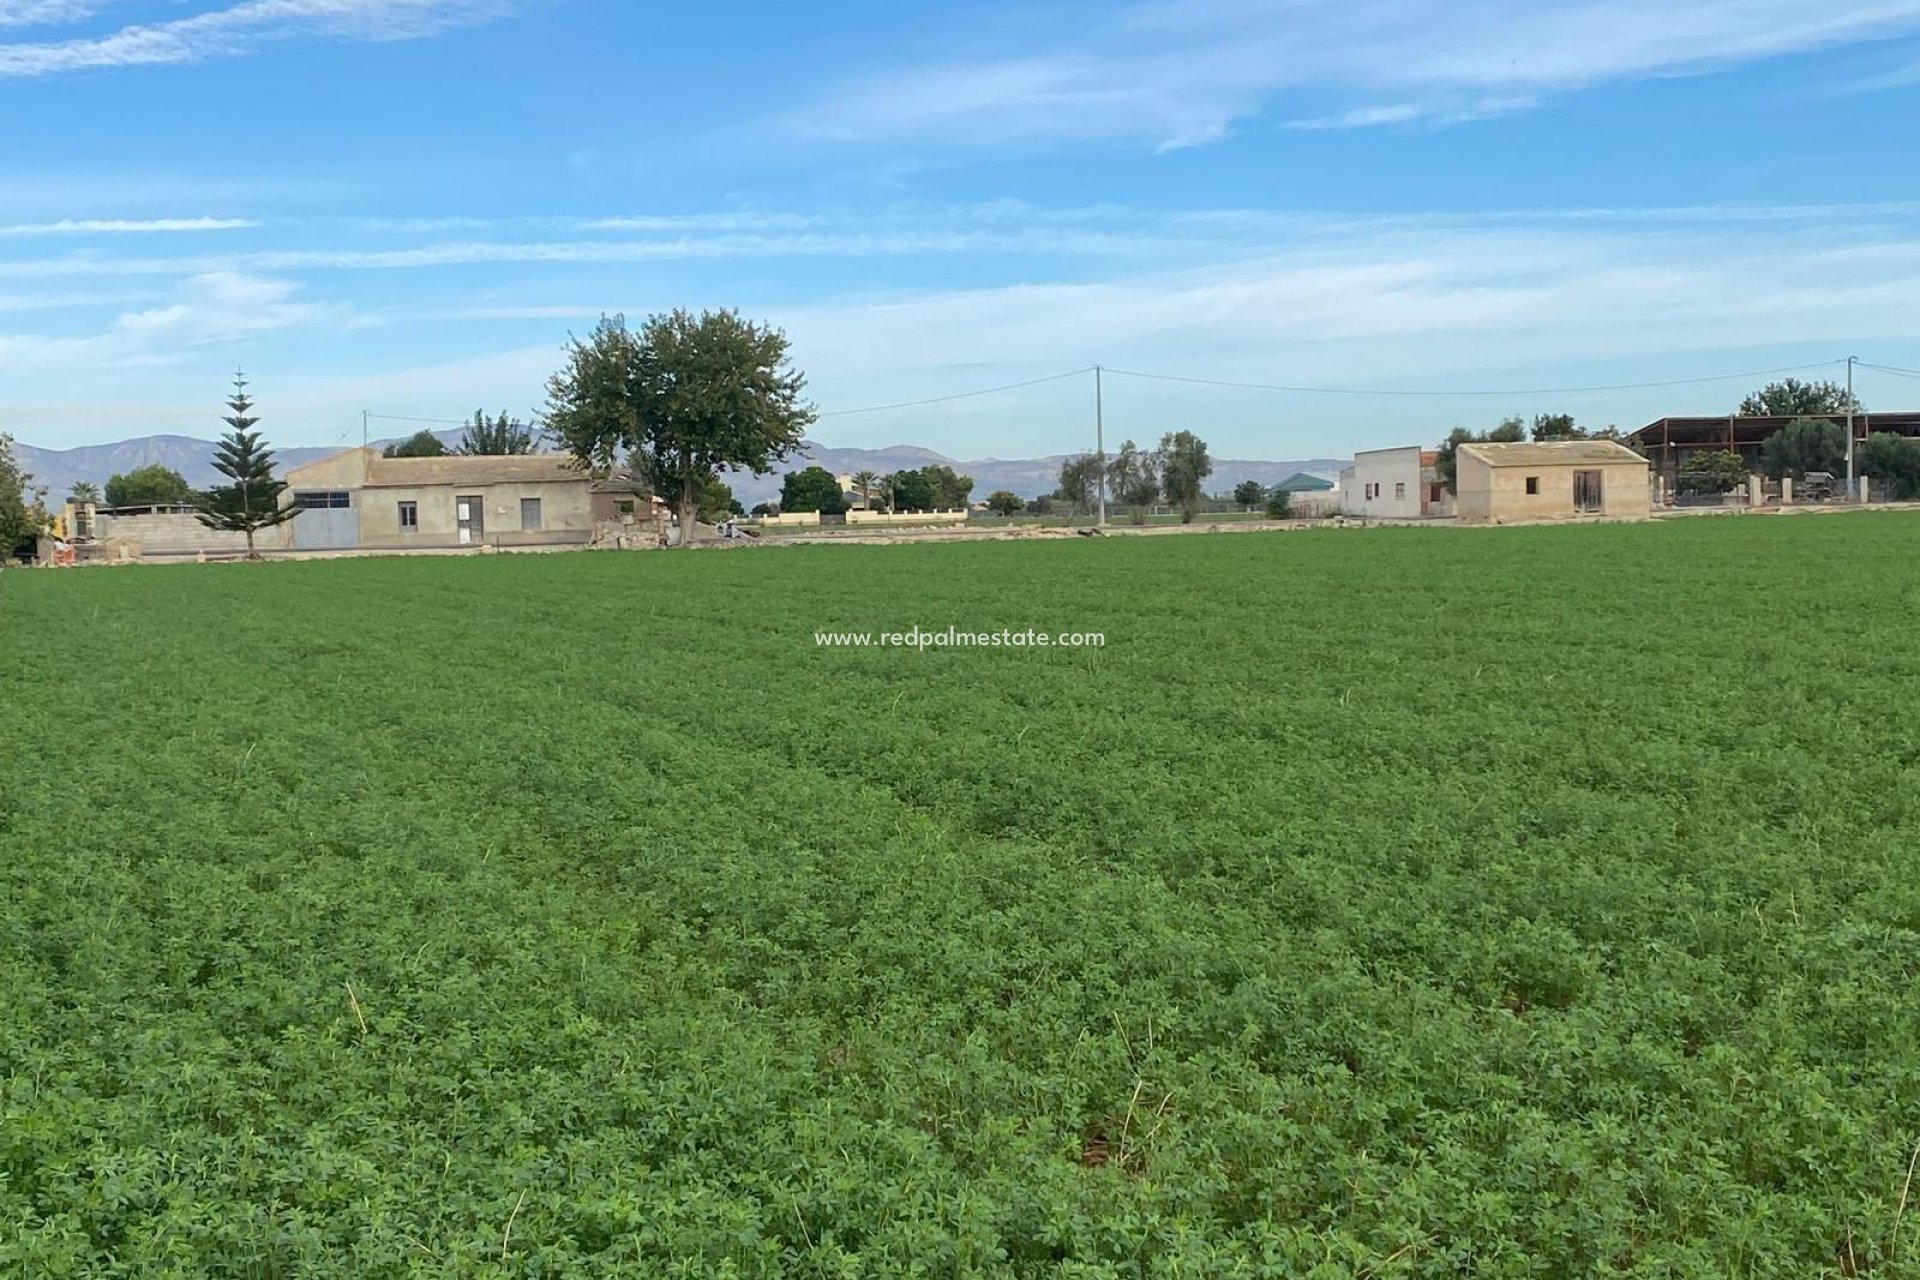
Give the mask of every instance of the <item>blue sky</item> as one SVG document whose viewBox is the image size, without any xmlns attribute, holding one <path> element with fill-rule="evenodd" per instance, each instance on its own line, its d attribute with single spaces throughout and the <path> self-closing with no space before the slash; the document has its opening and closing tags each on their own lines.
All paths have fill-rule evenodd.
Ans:
<svg viewBox="0 0 1920 1280">
<path fill-rule="evenodd" d="M 245 364 L 273 442 L 358 442 L 361 411 L 457 419 L 479 406 L 533 412 L 566 338 L 604 311 L 730 305 L 785 326 L 824 416 L 812 434 L 833 445 L 925 444 L 961 457 L 1022 456 L 1090 446 L 1092 386 L 1085 377 L 905 411 L 833 414 L 1102 365 L 1200 378 L 1353 388 L 1474 391 L 1632 384 L 1860 358 L 1920 369 L 1920 0 L 1149 0 L 1118 4 L 1024 3 L 657 6 L 578 0 L 0 0 L 0 431 L 52 448 L 167 430 L 211 436 L 229 371 Z M 1110 439 L 1193 427 L 1223 456 L 1297 457 L 1424 440 L 1511 414 L 1565 409 L 1594 424 L 1731 408 L 1746 382 L 1543 395 L 1331 396 L 1237 390 L 1114 376 L 1105 382 Z M 1863 371 L 1860 391 L 1874 408 L 1920 408 L 1920 380 Z"/>
</svg>

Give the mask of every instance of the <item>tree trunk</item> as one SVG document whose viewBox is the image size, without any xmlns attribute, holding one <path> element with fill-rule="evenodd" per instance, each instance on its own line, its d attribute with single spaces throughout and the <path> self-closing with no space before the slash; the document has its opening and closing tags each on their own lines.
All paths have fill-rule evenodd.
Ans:
<svg viewBox="0 0 1920 1280">
<path fill-rule="evenodd" d="M 680 499 L 680 517 L 682 533 L 682 549 L 691 548 L 694 544 L 695 530 L 697 519 L 698 487 L 696 479 L 689 475 L 683 478 Z"/>
<path fill-rule="evenodd" d="M 258 558 L 254 542 L 254 530 L 249 526 L 245 531 L 247 546 L 247 553 L 246 558 L 250 561 Z"/>
</svg>

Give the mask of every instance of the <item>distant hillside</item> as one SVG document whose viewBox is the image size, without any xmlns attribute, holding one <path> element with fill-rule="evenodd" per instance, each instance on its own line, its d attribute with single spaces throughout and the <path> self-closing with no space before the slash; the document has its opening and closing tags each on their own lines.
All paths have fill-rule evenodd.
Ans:
<svg viewBox="0 0 1920 1280">
<path fill-rule="evenodd" d="M 732 475 L 727 478 L 737 497 L 748 506 L 777 497 L 784 472 L 816 464 L 839 475 L 868 470 L 880 473 L 944 464 L 973 479 L 976 498 L 1004 488 L 1028 499 L 1054 490 L 1064 454 L 1034 459 L 957 460 L 919 446 L 899 445 L 878 449 L 836 448 L 809 441 L 802 452 L 769 476 Z M 196 487 L 208 487 L 221 481 L 211 465 L 216 442 L 175 435 L 153 435 L 107 444 L 53 451 L 17 443 L 18 460 L 55 499 L 63 496 L 82 479 L 103 486 L 109 477 L 156 463 L 177 471 Z M 1270 461 L 1217 459 L 1208 486 L 1221 493 L 1248 479 L 1271 486 L 1298 470 L 1333 478 L 1348 463 L 1343 458 Z M 275 458 L 283 470 L 340 451 L 336 448 L 295 448 L 274 448 Z M 460 428 L 437 433 L 450 444 L 460 439 Z"/>
<path fill-rule="evenodd" d="M 54 500 L 65 496 L 76 482 L 85 480 L 103 486 L 110 476 L 157 463 L 178 472 L 194 487 L 208 487 L 223 481 L 211 464 L 216 442 L 175 435 L 154 435 L 112 443 L 65 450 L 46 450 L 16 442 L 15 454 L 22 467 L 33 476 L 35 485 L 45 485 Z M 335 448 L 275 448 L 272 453 L 282 470 L 340 451 Z"/>
</svg>

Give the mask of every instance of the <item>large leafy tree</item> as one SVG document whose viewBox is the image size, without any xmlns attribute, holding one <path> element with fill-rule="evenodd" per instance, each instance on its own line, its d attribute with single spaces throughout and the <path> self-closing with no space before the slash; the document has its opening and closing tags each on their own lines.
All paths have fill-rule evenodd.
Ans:
<svg viewBox="0 0 1920 1280">
<path fill-rule="evenodd" d="M 430 430 L 422 429 L 406 439 L 386 446 L 382 455 L 387 458 L 432 457 L 445 456 L 450 452 L 444 442 Z"/>
<path fill-rule="evenodd" d="M 1466 428 L 1454 428 L 1437 449 L 1436 473 L 1450 493 L 1455 491 L 1457 472 L 1457 452 L 1459 445 L 1467 443 L 1518 443 L 1527 440 L 1528 430 L 1523 419 L 1517 416 L 1505 418 L 1498 426 L 1478 434 Z"/>
<path fill-rule="evenodd" d="M 1740 416 L 1795 416 L 1846 413 L 1849 407 L 1849 394 L 1844 386 L 1830 381 L 1802 382 L 1792 377 L 1770 384 L 1746 397 L 1741 403 L 1737 411 Z M 1857 398 L 1853 398 L 1851 407 L 1855 413 L 1865 411 Z"/>
<path fill-rule="evenodd" d="M 1250 509 L 1259 505 L 1265 500 L 1266 488 L 1254 480 L 1247 480 L 1236 485 L 1231 494 L 1235 505 Z"/>
<path fill-rule="evenodd" d="M 893 473 L 886 478 L 883 484 L 890 498 L 890 509 L 912 511 L 925 511 L 933 509 L 937 504 L 935 489 L 926 472 L 921 469 L 910 469 Z"/>
<path fill-rule="evenodd" d="M 744 514 L 744 507 L 734 496 L 730 487 L 717 476 L 709 476 L 701 485 L 698 503 L 698 518 L 703 522 L 714 524 L 727 518 Z"/>
<path fill-rule="evenodd" d="M 951 467 L 944 465 L 931 465 L 921 469 L 932 492 L 932 505 L 937 509 L 948 510 L 966 507 L 974 484 L 973 477 L 957 474 Z"/>
<path fill-rule="evenodd" d="M 536 441 L 536 434 L 529 425 L 512 418 L 504 411 L 490 419 L 483 411 L 476 411 L 470 424 L 465 428 L 456 450 L 459 454 L 469 456 L 510 456 L 532 454 Z"/>
<path fill-rule="evenodd" d="M 848 509 L 843 493 L 834 474 L 815 464 L 798 471 L 789 473 L 784 477 L 779 505 L 783 512 L 820 512 L 826 514 L 839 514 Z"/>
<path fill-rule="evenodd" d="M 1800 477 L 1810 472 L 1838 473 L 1844 469 L 1846 452 L 1846 433 L 1843 427 L 1825 418 L 1802 417 L 1795 420 L 1768 438 L 1761 446 L 1761 463 L 1766 475 L 1776 479 L 1786 476 Z"/>
<path fill-rule="evenodd" d="M 548 379 L 548 406 L 543 421 L 547 433 L 591 472 L 604 478 L 627 450 L 637 450 L 644 433 L 645 391 L 641 377 L 642 349 L 639 335 L 628 328 L 622 316 L 603 317 L 587 340 L 569 337 L 566 366 Z"/>
<path fill-rule="evenodd" d="M 1011 516 L 1025 509 L 1025 501 L 1016 494 L 1007 490 L 998 490 L 989 495 L 986 501 L 988 509 L 998 516 Z"/>
<path fill-rule="evenodd" d="M 1161 493 L 1160 460 L 1157 452 L 1141 450 L 1130 438 L 1124 442 L 1109 464 L 1107 476 L 1110 487 L 1117 501 L 1131 509 L 1134 523 L 1144 523 L 1148 510 L 1158 499 Z"/>
<path fill-rule="evenodd" d="M 213 467 L 231 482 L 208 491 L 202 499 L 199 520 L 209 528 L 245 534 L 248 559 L 258 559 L 255 541 L 256 532 L 294 519 L 298 508 L 280 503 L 286 484 L 275 478 L 272 456 L 255 428 L 260 419 L 252 415 L 253 403 L 247 394 L 245 377 L 236 374 L 233 393 L 228 402 L 229 414 L 222 419 L 230 429 L 216 448 Z"/>
<path fill-rule="evenodd" d="M 1572 414 L 1556 414 L 1536 414 L 1532 421 L 1530 435 L 1534 442 L 1587 439 L 1590 434 L 1577 424 Z"/>
<path fill-rule="evenodd" d="M 1102 460 L 1092 452 L 1069 456 L 1061 464 L 1056 497 L 1070 507 L 1071 514 L 1078 515 L 1092 512 L 1096 505 L 1104 468 Z"/>
<path fill-rule="evenodd" d="M 1871 434 L 1861 447 L 1857 459 L 1859 473 L 1881 481 L 1889 498 L 1902 501 L 1920 498 L 1920 439 L 1883 432 Z"/>
<path fill-rule="evenodd" d="M 113 507 L 164 505 L 186 505 L 196 502 L 196 493 L 181 474 L 160 464 L 150 464 L 123 474 L 110 476 L 105 489 L 106 506 Z"/>
<path fill-rule="evenodd" d="M 47 522 L 42 492 L 33 486 L 31 475 L 21 468 L 14 453 L 14 441 L 10 435 L 0 433 L 0 561 L 45 530 Z"/>
<path fill-rule="evenodd" d="M 802 432 L 815 415 L 802 398 L 805 377 L 789 365 L 787 337 L 777 329 L 749 322 L 730 310 L 693 313 L 680 309 L 650 317 L 637 332 L 629 330 L 622 316 L 604 317 L 587 342 L 570 341 L 567 365 L 550 378 L 545 428 L 589 469 L 608 470 L 624 452 L 658 493 L 676 497 L 686 546 L 690 546 L 702 486 L 725 469 L 738 469 L 762 476 L 802 444 Z"/>
<path fill-rule="evenodd" d="M 1745 483 L 1748 473 L 1746 464 L 1737 453 L 1729 451 L 1693 452 L 1679 469 L 1676 482 L 1678 491 L 1683 494 L 1696 495 L 1722 494 L 1738 488 Z"/>
<path fill-rule="evenodd" d="M 1180 430 L 1163 436 L 1158 452 L 1161 484 L 1168 502 L 1179 507 L 1182 523 L 1190 523 L 1206 504 L 1204 481 L 1212 472 L 1213 466 L 1206 442 L 1190 431 Z"/>
</svg>

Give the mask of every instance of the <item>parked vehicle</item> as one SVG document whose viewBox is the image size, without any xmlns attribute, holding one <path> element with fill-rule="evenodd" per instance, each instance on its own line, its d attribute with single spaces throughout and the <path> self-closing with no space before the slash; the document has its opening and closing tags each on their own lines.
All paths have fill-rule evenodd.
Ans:
<svg viewBox="0 0 1920 1280">
<path fill-rule="evenodd" d="M 1838 484 L 1831 473 L 1821 472 L 1807 472 L 1796 486 L 1796 497 L 1806 501 L 1827 501 L 1834 497 Z"/>
</svg>

